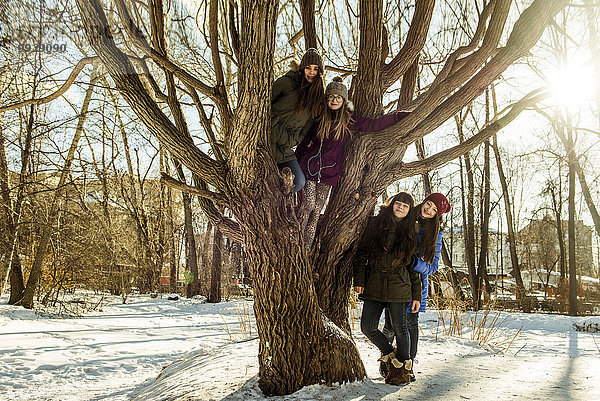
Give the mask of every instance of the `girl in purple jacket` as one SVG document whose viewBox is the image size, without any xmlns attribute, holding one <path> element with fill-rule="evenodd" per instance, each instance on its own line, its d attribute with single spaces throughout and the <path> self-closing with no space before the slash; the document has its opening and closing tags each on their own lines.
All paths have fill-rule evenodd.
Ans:
<svg viewBox="0 0 600 401">
<path fill-rule="evenodd" d="M 341 173 L 345 154 L 344 149 L 346 143 L 355 132 L 372 132 L 382 130 L 394 124 L 409 113 L 404 111 L 396 112 L 373 119 L 358 116 L 353 113 L 353 105 L 348 99 L 348 90 L 340 77 L 336 77 L 326 88 L 325 93 L 326 108 L 321 118 L 310 129 L 304 139 L 298 146 L 295 153 L 301 168 L 306 178 L 306 183 L 302 191 L 302 197 L 299 215 L 306 248 L 310 249 L 313 241 L 320 212 L 325 204 L 331 188 L 337 185 Z"/>
</svg>

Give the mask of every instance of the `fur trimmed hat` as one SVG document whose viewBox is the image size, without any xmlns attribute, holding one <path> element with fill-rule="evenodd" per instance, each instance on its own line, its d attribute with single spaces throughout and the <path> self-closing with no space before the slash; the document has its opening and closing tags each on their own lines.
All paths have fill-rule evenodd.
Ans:
<svg viewBox="0 0 600 401">
<path fill-rule="evenodd" d="M 448 212 L 451 208 L 450 204 L 446 196 L 440 193 L 430 193 L 423 201 L 423 203 L 429 200 L 435 204 L 437 211 L 438 217 L 441 217 L 443 214 Z"/>
<path fill-rule="evenodd" d="M 312 65 L 317 65 L 319 70 L 319 75 L 323 75 L 324 71 L 324 66 L 323 61 L 321 56 L 315 48 L 309 48 L 304 54 L 301 60 L 300 65 L 300 70 L 304 70 L 307 66 Z"/>
</svg>

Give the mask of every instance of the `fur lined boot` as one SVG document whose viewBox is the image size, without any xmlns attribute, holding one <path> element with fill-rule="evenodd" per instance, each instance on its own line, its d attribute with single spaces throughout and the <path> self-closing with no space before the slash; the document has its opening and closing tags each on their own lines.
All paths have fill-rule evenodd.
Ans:
<svg viewBox="0 0 600 401">
<path fill-rule="evenodd" d="M 407 384 L 411 382 L 410 373 L 412 369 L 412 360 L 408 359 L 402 364 L 400 368 L 398 368 L 392 364 L 388 364 L 389 373 L 386 377 L 385 382 L 386 384 L 397 385 L 403 385 Z"/>
</svg>

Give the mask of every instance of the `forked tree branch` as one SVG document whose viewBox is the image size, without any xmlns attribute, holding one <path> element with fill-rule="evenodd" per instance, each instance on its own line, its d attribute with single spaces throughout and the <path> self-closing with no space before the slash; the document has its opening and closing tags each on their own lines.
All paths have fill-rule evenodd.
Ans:
<svg viewBox="0 0 600 401">
<path fill-rule="evenodd" d="M 86 35 L 91 45 L 109 73 L 122 95 L 135 113 L 151 134 L 155 136 L 165 147 L 193 172 L 198 174 L 210 184 L 219 189 L 225 188 L 225 166 L 221 163 L 216 162 L 201 151 L 194 143 L 192 138 L 181 133 L 160 109 L 145 89 L 134 67 L 124 53 L 115 45 L 112 36 L 105 34 L 109 25 L 99 0 L 77 0 L 76 3 L 81 15 Z"/>
<path fill-rule="evenodd" d="M 566 6 L 569 0 L 536 0 L 523 12 L 515 24 L 505 47 L 498 50 L 496 55 L 481 69 L 449 97 L 444 100 L 448 84 L 452 87 L 462 79 L 461 73 L 466 72 L 470 76 L 472 66 L 467 65 L 448 78 L 439 88 L 433 90 L 421 104 L 408 116 L 393 126 L 381 131 L 378 135 L 373 137 L 374 146 L 383 149 L 389 146 L 390 141 L 411 143 L 433 131 L 476 98 L 515 61 L 526 54 L 538 40 L 545 28 L 557 13 Z M 500 16 L 492 15 L 491 26 L 496 18 L 496 27 L 492 30 L 497 34 L 501 33 L 499 28 L 505 18 L 507 10 L 503 9 Z M 493 14 L 499 12 L 500 3 L 504 6 L 503 0 L 498 0 Z M 398 132 L 406 132 L 403 138 L 398 138 Z M 489 41 L 496 42 L 497 37 L 483 39 Z M 391 159 L 392 163 L 399 161 Z"/>
<path fill-rule="evenodd" d="M 65 82 L 58 90 L 47 96 L 37 99 L 31 99 L 17 103 L 0 107 L 0 112 L 2 112 L 15 109 L 29 105 L 38 105 L 50 102 L 58 98 L 68 90 L 84 67 L 89 64 L 99 65 L 100 61 L 99 57 L 87 57 L 80 60 L 70 74 Z"/>
<path fill-rule="evenodd" d="M 403 76 L 423 48 L 427 38 L 427 34 L 430 26 L 435 4 L 435 0 L 417 0 L 415 4 L 415 10 L 405 43 L 399 53 L 395 56 L 393 60 L 382 68 L 381 76 L 382 84 L 384 91 L 388 88 L 401 77 Z"/>
</svg>

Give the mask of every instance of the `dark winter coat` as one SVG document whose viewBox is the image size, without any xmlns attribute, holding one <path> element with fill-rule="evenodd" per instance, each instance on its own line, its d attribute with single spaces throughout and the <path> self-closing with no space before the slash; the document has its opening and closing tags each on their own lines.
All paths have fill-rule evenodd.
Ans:
<svg viewBox="0 0 600 401">
<path fill-rule="evenodd" d="M 337 140 L 333 138 L 335 132 L 331 132 L 328 139 L 322 140 L 318 135 L 318 122 L 313 124 L 304 138 L 295 151 L 296 157 L 307 180 L 321 182 L 333 186 L 337 186 L 342 169 L 345 153 L 345 145 L 350 136 L 350 132 L 372 132 L 382 130 L 394 124 L 410 113 L 406 112 L 396 112 L 373 119 L 352 115 L 349 130 L 341 139 Z"/>
<path fill-rule="evenodd" d="M 421 304 L 418 312 L 425 312 L 426 308 L 426 304 L 428 295 L 428 276 L 434 273 L 438 270 L 439 266 L 439 261 L 442 244 L 443 233 L 441 230 L 438 234 L 436 246 L 436 251 L 434 259 L 432 263 L 430 264 L 426 262 L 419 257 L 416 259 L 417 261 L 415 265 L 413 266 L 413 270 L 418 272 L 421 276 L 422 286 L 422 295 Z M 417 241 L 420 242 L 422 236 L 422 232 L 419 232 L 417 236 Z M 408 309 L 410 313 L 410 308 L 408 308 Z"/>
<path fill-rule="evenodd" d="M 417 258 L 413 257 L 413 263 L 408 266 L 395 262 L 391 252 L 380 251 L 373 256 L 369 257 L 369 249 L 376 234 L 375 218 L 371 218 L 361 239 L 354 261 L 354 286 L 364 287 L 364 292 L 358 297 L 365 300 L 371 300 L 383 302 L 411 302 L 415 300 L 421 301 L 421 280 L 419 274 L 411 268 Z M 396 230 L 394 226 L 388 233 L 383 245 L 388 249 L 392 246 Z"/>
<path fill-rule="evenodd" d="M 290 161 L 296 158 L 292 149 L 300 143 L 304 137 L 308 129 L 314 123 L 309 110 L 298 111 L 296 108 L 298 100 L 298 89 L 303 79 L 302 72 L 292 70 L 276 80 L 273 84 L 272 91 L 271 114 L 271 144 L 273 156 L 278 164 Z"/>
</svg>

